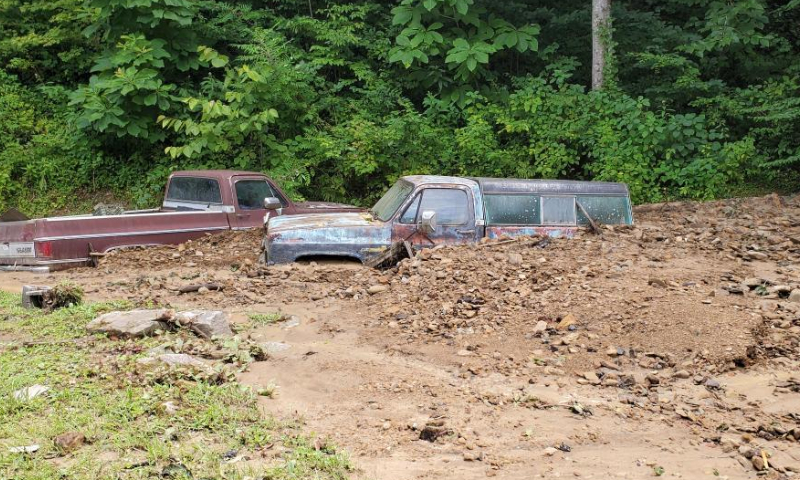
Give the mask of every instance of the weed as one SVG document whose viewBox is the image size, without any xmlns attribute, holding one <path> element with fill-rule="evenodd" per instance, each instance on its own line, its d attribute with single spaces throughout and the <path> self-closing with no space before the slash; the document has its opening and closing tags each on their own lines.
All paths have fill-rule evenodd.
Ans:
<svg viewBox="0 0 800 480">
<path fill-rule="evenodd" d="M 264 314 L 260 313 L 252 313 L 248 315 L 249 320 L 256 325 L 262 326 L 274 324 L 279 322 L 285 320 L 285 314 L 273 313 Z"/>
<path fill-rule="evenodd" d="M 21 480 L 68 478 L 77 480 L 129 478 L 133 479 L 156 478 L 170 465 L 184 465 L 196 478 L 207 477 L 242 478 L 241 466 L 224 464 L 223 453 L 235 449 L 257 450 L 280 442 L 287 448 L 287 462 L 252 466 L 252 476 L 285 479 L 342 479 L 350 467 L 346 457 L 329 448 L 319 452 L 299 437 L 298 425 L 280 424 L 263 416 L 258 406 L 256 393 L 233 382 L 219 384 L 183 377 L 159 383 L 141 381 L 138 362 L 147 350 L 173 338 L 171 333 L 159 338 L 119 341 L 86 335 L 85 324 L 101 312 L 130 307 L 124 303 L 77 305 L 49 312 L 22 309 L 17 295 L 0 293 L 0 333 L 12 340 L 0 346 L 0 370 L 3 374 L 0 392 L 0 477 Z M 54 437 L 67 432 L 78 432 L 86 436 L 86 444 L 68 453 L 60 451 L 53 442 Z M 48 391 L 29 400 L 16 399 L 12 392 L 36 384 L 48 386 Z M 41 448 L 33 454 L 10 453 L 9 448 L 36 444 Z M 52 461 L 61 456 L 65 461 Z"/>
</svg>

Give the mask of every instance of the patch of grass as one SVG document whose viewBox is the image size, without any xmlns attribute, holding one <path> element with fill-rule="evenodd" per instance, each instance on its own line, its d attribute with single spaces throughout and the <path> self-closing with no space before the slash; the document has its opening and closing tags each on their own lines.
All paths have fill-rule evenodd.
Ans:
<svg viewBox="0 0 800 480">
<path fill-rule="evenodd" d="M 254 324 L 260 326 L 269 325 L 277 323 L 281 321 L 285 320 L 286 316 L 284 314 L 276 313 L 270 313 L 266 314 L 260 313 L 252 313 L 248 315 L 248 319 Z"/>
<path fill-rule="evenodd" d="M 50 312 L 21 309 L 18 296 L 0 293 L 0 390 L 0 479 L 29 480 L 63 478 L 76 479 L 142 479 L 159 477 L 165 467 L 183 465 L 196 477 L 240 479 L 246 476 L 282 479 L 344 479 L 350 467 L 348 459 L 334 449 L 315 447 L 313 441 L 302 436 L 298 426 L 265 418 L 259 408 L 257 392 L 234 382 L 215 384 L 183 378 L 154 383 L 141 375 L 139 361 L 149 349 L 163 343 L 166 337 L 114 342 L 101 336 L 87 336 L 84 326 L 99 313 L 131 306 L 124 303 L 113 303 L 73 306 Z M 254 459 L 262 458 L 259 449 L 283 448 L 281 456 L 266 455 L 271 460 L 227 464 L 222 455 L 234 450 Z M 86 443 L 73 451 L 65 453 L 53 442 L 56 437 L 67 432 L 78 432 L 86 436 Z M 36 384 L 48 386 L 50 390 L 28 401 L 14 399 L 14 391 Z M 31 454 L 9 453 L 9 447 L 39 444 L 39 450 Z"/>
<path fill-rule="evenodd" d="M 278 386 L 274 381 L 270 381 L 266 386 L 259 387 L 256 392 L 259 396 L 270 398 L 274 398 L 277 394 Z"/>
</svg>

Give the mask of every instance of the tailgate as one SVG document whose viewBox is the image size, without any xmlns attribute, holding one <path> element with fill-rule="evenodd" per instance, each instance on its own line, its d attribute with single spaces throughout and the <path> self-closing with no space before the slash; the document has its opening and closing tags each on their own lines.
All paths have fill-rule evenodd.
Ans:
<svg viewBox="0 0 800 480">
<path fill-rule="evenodd" d="M 34 242 L 33 242 L 35 231 L 35 221 L 23 221 L 19 222 L 0 222 L 0 259 L 17 258 L 30 258 L 35 257 Z"/>
</svg>

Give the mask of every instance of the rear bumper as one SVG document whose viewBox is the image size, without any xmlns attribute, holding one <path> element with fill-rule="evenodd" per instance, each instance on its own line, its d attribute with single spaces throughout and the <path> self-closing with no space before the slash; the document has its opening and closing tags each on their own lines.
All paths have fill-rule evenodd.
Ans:
<svg viewBox="0 0 800 480">
<path fill-rule="evenodd" d="M 46 273 L 59 270 L 89 265 L 92 261 L 88 258 L 50 260 L 31 258 L 26 258 L 22 259 L 0 259 L 0 271 L 28 271 L 40 273 Z"/>
</svg>

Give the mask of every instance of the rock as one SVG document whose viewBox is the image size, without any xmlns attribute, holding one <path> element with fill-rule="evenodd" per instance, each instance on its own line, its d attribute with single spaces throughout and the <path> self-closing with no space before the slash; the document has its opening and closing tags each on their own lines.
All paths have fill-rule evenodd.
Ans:
<svg viewBox="0 0 800 480">
<path fill-rule="evenodd" d="M 208 364 L 204 361 L 187 354 L 162 354 L 156 358 L 161 362 L 171 366 L 190 366 L 202 368 L 208 367 Z"/>
<path fill-rule="evenodd" d="M 474 354 L 468 350 L 464 349 L 457 351 L 456 355 L 462 357 L 472 356 Z"/>
<path fill-rule="evenodd" d="M 13 392 L 13 397 L 17 400 L 23 401 L 27 401 L 32 399 L 48 391 L 51 388 L 46 386 L 36 384 L 28 387 L 23 388 Z"/>
<path fill-rule="evenodd" d="M 147 336 L 152 334 L 159 330 L 163 330 L 167 329 L 167 325 L 164 321 L 169 319 L 172 315 L 171 311 L 164 309 L 158 309 L 154 310 L 134 310 L 123 312 L 110 312 L 102 315 L 96 318 L 87 324 L 86 329 L 91 333 L 105 333 L 111 336 L 127 338 L 134 338 Z"/>
<path fill-rule="evenodd" d="M 583 373 L 582 372 L 581 376 L 593 385 L 599 385 L 601 382 L 598 376 L 595 372 L 591 371 L 588 371 Z"/>
<path fill-rule="evenodd" d="M 175 321 L 182 325 L 187 325 L 193 332 L 202 337 L 209 339 L 215 337 L 232 337 L 233 333 L 230 327 L 227 313 L 220 311 L 213 311 L 198 310 L 194 311 L 183 311 L 175 315 Z"/>
<path fill-rule="evenodd" d="M 56 437 L 54 440 L 55 445 L 63 452 L 69 452 L 81 447 L 85 442 L 85 436 L 81 433 L 72 431 L 74 432 L 67 432 Z"/>
<path fill-rule="evenodd" d="M 616 347 L 610 347 L 605 351 L 606 355 L 614 357 L 621 355 L 620 353 L 620 349 Z"/>
<path fill-rule="evenodd" d="M 653 278 L 648 279 L 648 284 L 655 287 L 663 288 L 667 287 L 667 282 L 661 279 Z"/>
<path fill-rule="evenodd" d="M 523 257 L 521 254 L 517 253 L 509 253 L 507 259 L 508 257 L 508 263 L 512 265 L 521 265 L 523 261 Z"/>
<path fill-rule="evenodd" d="M 482 461 L 483 459 L 483 453 L 481 452 L 470 451 L 466 451 L 463 453 L 463 457 L 464 461 Z"/>
<path fill-rule="evenodd" d="M 625 374 L 620 376 L 618 382 L 618 386 L 621 388 L 631 388 L 637 384 L 637 380 L 635 375 Z"/>
<path fill-rule="evenodd" d="M 605 378 L 601 381 L 603 386 L 615 387 L 619 385 L 619 380 L 614 378 Z"/>
<path fill-rule="evenodd" d="M 655 386 L 660 384 L 660 378 L 656 375 L 652 374 L 648 374 L 645 378 L 649 385 Z"/>
<path fill-rule="evenodd" d="M 691 377 L 691 373 L 686 370 L 680 370 L 673 373 L 673 378 L 686 379 L 690 378 Z"/>
<path fill-rule="evenodd" d="M 39 450 L 40 447 L 37 443 L 32 445 L 13 447 L 8 448 L 9 453 L 33 453 Z"/>
<path fill-rule="evenodd" d="M 538 321 L 533 330 L 534 334 L 538 333 L 542 333 L 546 331 L 548 325 L 546 321 L 541 320 L 539 321 Z"/>
<path fill-rule="evenodd" d="M 445 427 L 443 420 L 433 420 L 435 421 L 430 421 L 424 426 L 420 432 L 419 438 L 426 441 L 435 442 L 439 437 L 450 434 L 453 431 Z"/>
<path fill-rule="evenodd" d="M 788 301 L 791 302 L 796 303 L 800 303 L 800 289 L 793 289 L 790 293 L 788 297 Z"/>
<path fill-rule="evenodd" d="M 767 465 L 761 455 L 756 455 L 752 457 L 751 461 L 754 469 L 758 471 L 766 470 L 767 469 Z"/>
<path fill-rule="evenodd" d="M 570 313 L 563 317 L 558 323 L 556 328 L 559 330 L 568 330 L 571 325 L 577 325 L 578 321 L 574 315 Z"/>
<path fill-rule="evenodd" d="M 544 454 L 548 456 L 552 456 L 556 454 L 559 450 L 554 447 L 548 447 L 544 449 Z"/>
<path fill-rule="evenodd" d="M 762 279 L 753 277 L 751 278 L 746 278 L 742 283 L 742 285 L 747 287 L 751 289 L 753 289 L 760 285 L 762 285 L 766 282 Z"/>
<path fill-rule="evenodd" d="M 44 294 L 53 288 L 46 286 L 24 285 L 22 288 L 22 306 L 25 308 L 44 308 Z"/>
<path fill-rule="evenodd" d="M 388 290 L 389 287 L 386 285 L 373 285 L 368 288 L 367 292 L 371 295 L 372 295 L 383 292 Z"/>
<path fill-rule="evenodd" d="M 754 260 L 765 261 L 769 258 L 767 254 L 763 252 L 760 252 L 751 250 L 747 252 L 747 256 L 751 259 Z"/>
<path fill-rule="evenodd" d="M 711 378 L 710 378 L 706 380 L 704 384 L 707 388 L 712 389 L 717 389 L 721 388 L 721 385 L 719 381 L 715 379 Z"/>
<path fill-rule="evenodd" d="M 743 445 L 738 448 L 738 453 L 742 456 L 748 459 L 749 459 L 753 458 L 756 454 L 756 450 L 751 447 L 744 445 Z"/>
<path fill-rule="evenodd" d="M 166 401 L 161 404 L 161 406 L 166 414 L 170 415 L 174 415 L 181 409 L 172 401 Z"/>
</svg>

